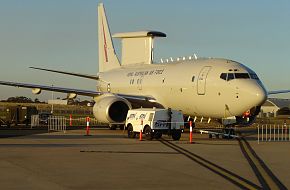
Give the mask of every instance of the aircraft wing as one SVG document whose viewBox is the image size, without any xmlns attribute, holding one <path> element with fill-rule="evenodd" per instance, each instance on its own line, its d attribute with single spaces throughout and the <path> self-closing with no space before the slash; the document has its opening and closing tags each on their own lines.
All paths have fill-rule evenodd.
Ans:
<svg viewBox="0 0 290 190">
<path fill-rule="evenodd" d="M 98 96 L 104 94 L 111 94 L 122 97 L 129 100 L 130 101 L 135 101 L 156 103 L 156 99 L 150 96 L 129 95 L 127 94 L 116 94 L 108 92 L 93 91 L 89 90 L 85 90 L 69 88 L 60 87 L 50 86 L 40 85 L 34 84 L 20 83 L 14 82 L 0 81 L 0 85 L 12 86 L 19 87 L 27 88 L 44 90 L 57 92 L 68 93 L 74 93 L 78 95 L 80 95 L 92 97 Z"/>
<path fill-rule="evenodd" d="M 278 90 L 274 91 L 269 91 L 268 94 L 269 95 L 277 94 L 288 93 L 290 92 L 290 90 Z"/>
<path fill-rule="evenodd" d="M 74 76 L 85 78 L 96 80 L 100 79 L 99 78 L 98 76 L 94 75 L 90 75 L 78 73 L 68 72 L 55 70 L 49 69 L 40 68 L 36 67 L 28 67 L 32 69 L 45 71 L 57 73 L 69 75 Z"/>
<path fill-rule="evenodd" d="M 19 87 L 29 88 L 34 89 L 38 89 L 51 91 L 67 93 L 74 93 L 80 95 L 88 96 L 92 97 L 103 94 L 102 92 L 93 91 L 87 90 L 74 89 L 70 88 L 56 87 L 52 86 L 38 85 L 34 84 L 20 83 L 12 82 L 0 81 L 0 85 L 12 86 Z"/>
</svg>

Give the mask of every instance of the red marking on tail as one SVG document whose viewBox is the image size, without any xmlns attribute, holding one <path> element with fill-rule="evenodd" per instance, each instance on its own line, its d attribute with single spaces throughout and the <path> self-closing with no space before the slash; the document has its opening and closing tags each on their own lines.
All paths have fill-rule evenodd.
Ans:
<svg viewBox="0 0 290 190">
<path fill-rule="evenodd" d="M 104 41 L 104 47 L 105 61 L 108 62 L 107 48 L 106 38 L 105 33 L 103 21 L 102 22 L 103 31 Z"/>
</svg>

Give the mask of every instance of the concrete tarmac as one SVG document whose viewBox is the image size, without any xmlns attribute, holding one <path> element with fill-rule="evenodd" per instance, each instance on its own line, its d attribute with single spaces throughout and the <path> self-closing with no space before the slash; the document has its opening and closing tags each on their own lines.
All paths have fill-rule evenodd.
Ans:
<svg viewBox="0 0 290 190">
<path fill-rule="evenodd" d="M 84 136 L 85 130 L 70 130 L 65 133 L 61 132 L 48 133 L 40 130 L 35 134 L 28 133 L 28 135 L 22 136 L 4 135 L 5 131 L 0 131 L 2 137 L 7 138 L 0 138 L 0 179 L 1 189 L 128 189 L 243 189 L 243 184 L 253 189 L 264 187 L 243 153 L 237 140 L 209 139 L 207 135 L 193 134 L 195 144 L 188 144 L 189 133 L 184 133 L 180 141 L 173 141 L 165 135 L 161 141 L 156 140 L 150 141 L 135 139 L 129 139 L 123 131 L 103 129 L 93 129 L 90 136 Z M 290 187 L 289 160 L 290 142 L 262 142 L 258 144 L 254 136 L 248 136 L 247 140 L 255 152 L 281 183 L 282 187 Z"/>
</svg>

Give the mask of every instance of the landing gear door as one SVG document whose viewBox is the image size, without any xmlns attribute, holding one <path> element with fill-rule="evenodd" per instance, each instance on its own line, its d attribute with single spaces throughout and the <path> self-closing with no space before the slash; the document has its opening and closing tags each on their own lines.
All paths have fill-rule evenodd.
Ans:
<svg viewBox="0 0 290 190">
<path fill-rule="evenodd" d="M 198 95 L 205 95 L 206 91 L 206 82 L 207 76 L 211 68 L 211 66 L 207 66 L 203 67 L 199 74 L 197 84 L 197 91 Z"/>
</svg>

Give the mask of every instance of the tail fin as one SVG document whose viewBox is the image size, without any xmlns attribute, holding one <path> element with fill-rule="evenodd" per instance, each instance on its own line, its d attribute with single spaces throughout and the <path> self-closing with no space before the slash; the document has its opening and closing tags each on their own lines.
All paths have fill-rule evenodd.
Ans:
<svg viewBox="0 0 290 190">
<path fill-rule="evenodd" d="M 121 67 L 120 66 L 120 64 L 115 52 L 114 46 L 113 45 L 111 36 L 108 24 L 104 7 L 102 3 L 101 2 L 98 6 L 98 38 L 99 42 L 98 46 L 99 50 L 99 72 L 102 72 Z"/>
</svg>

